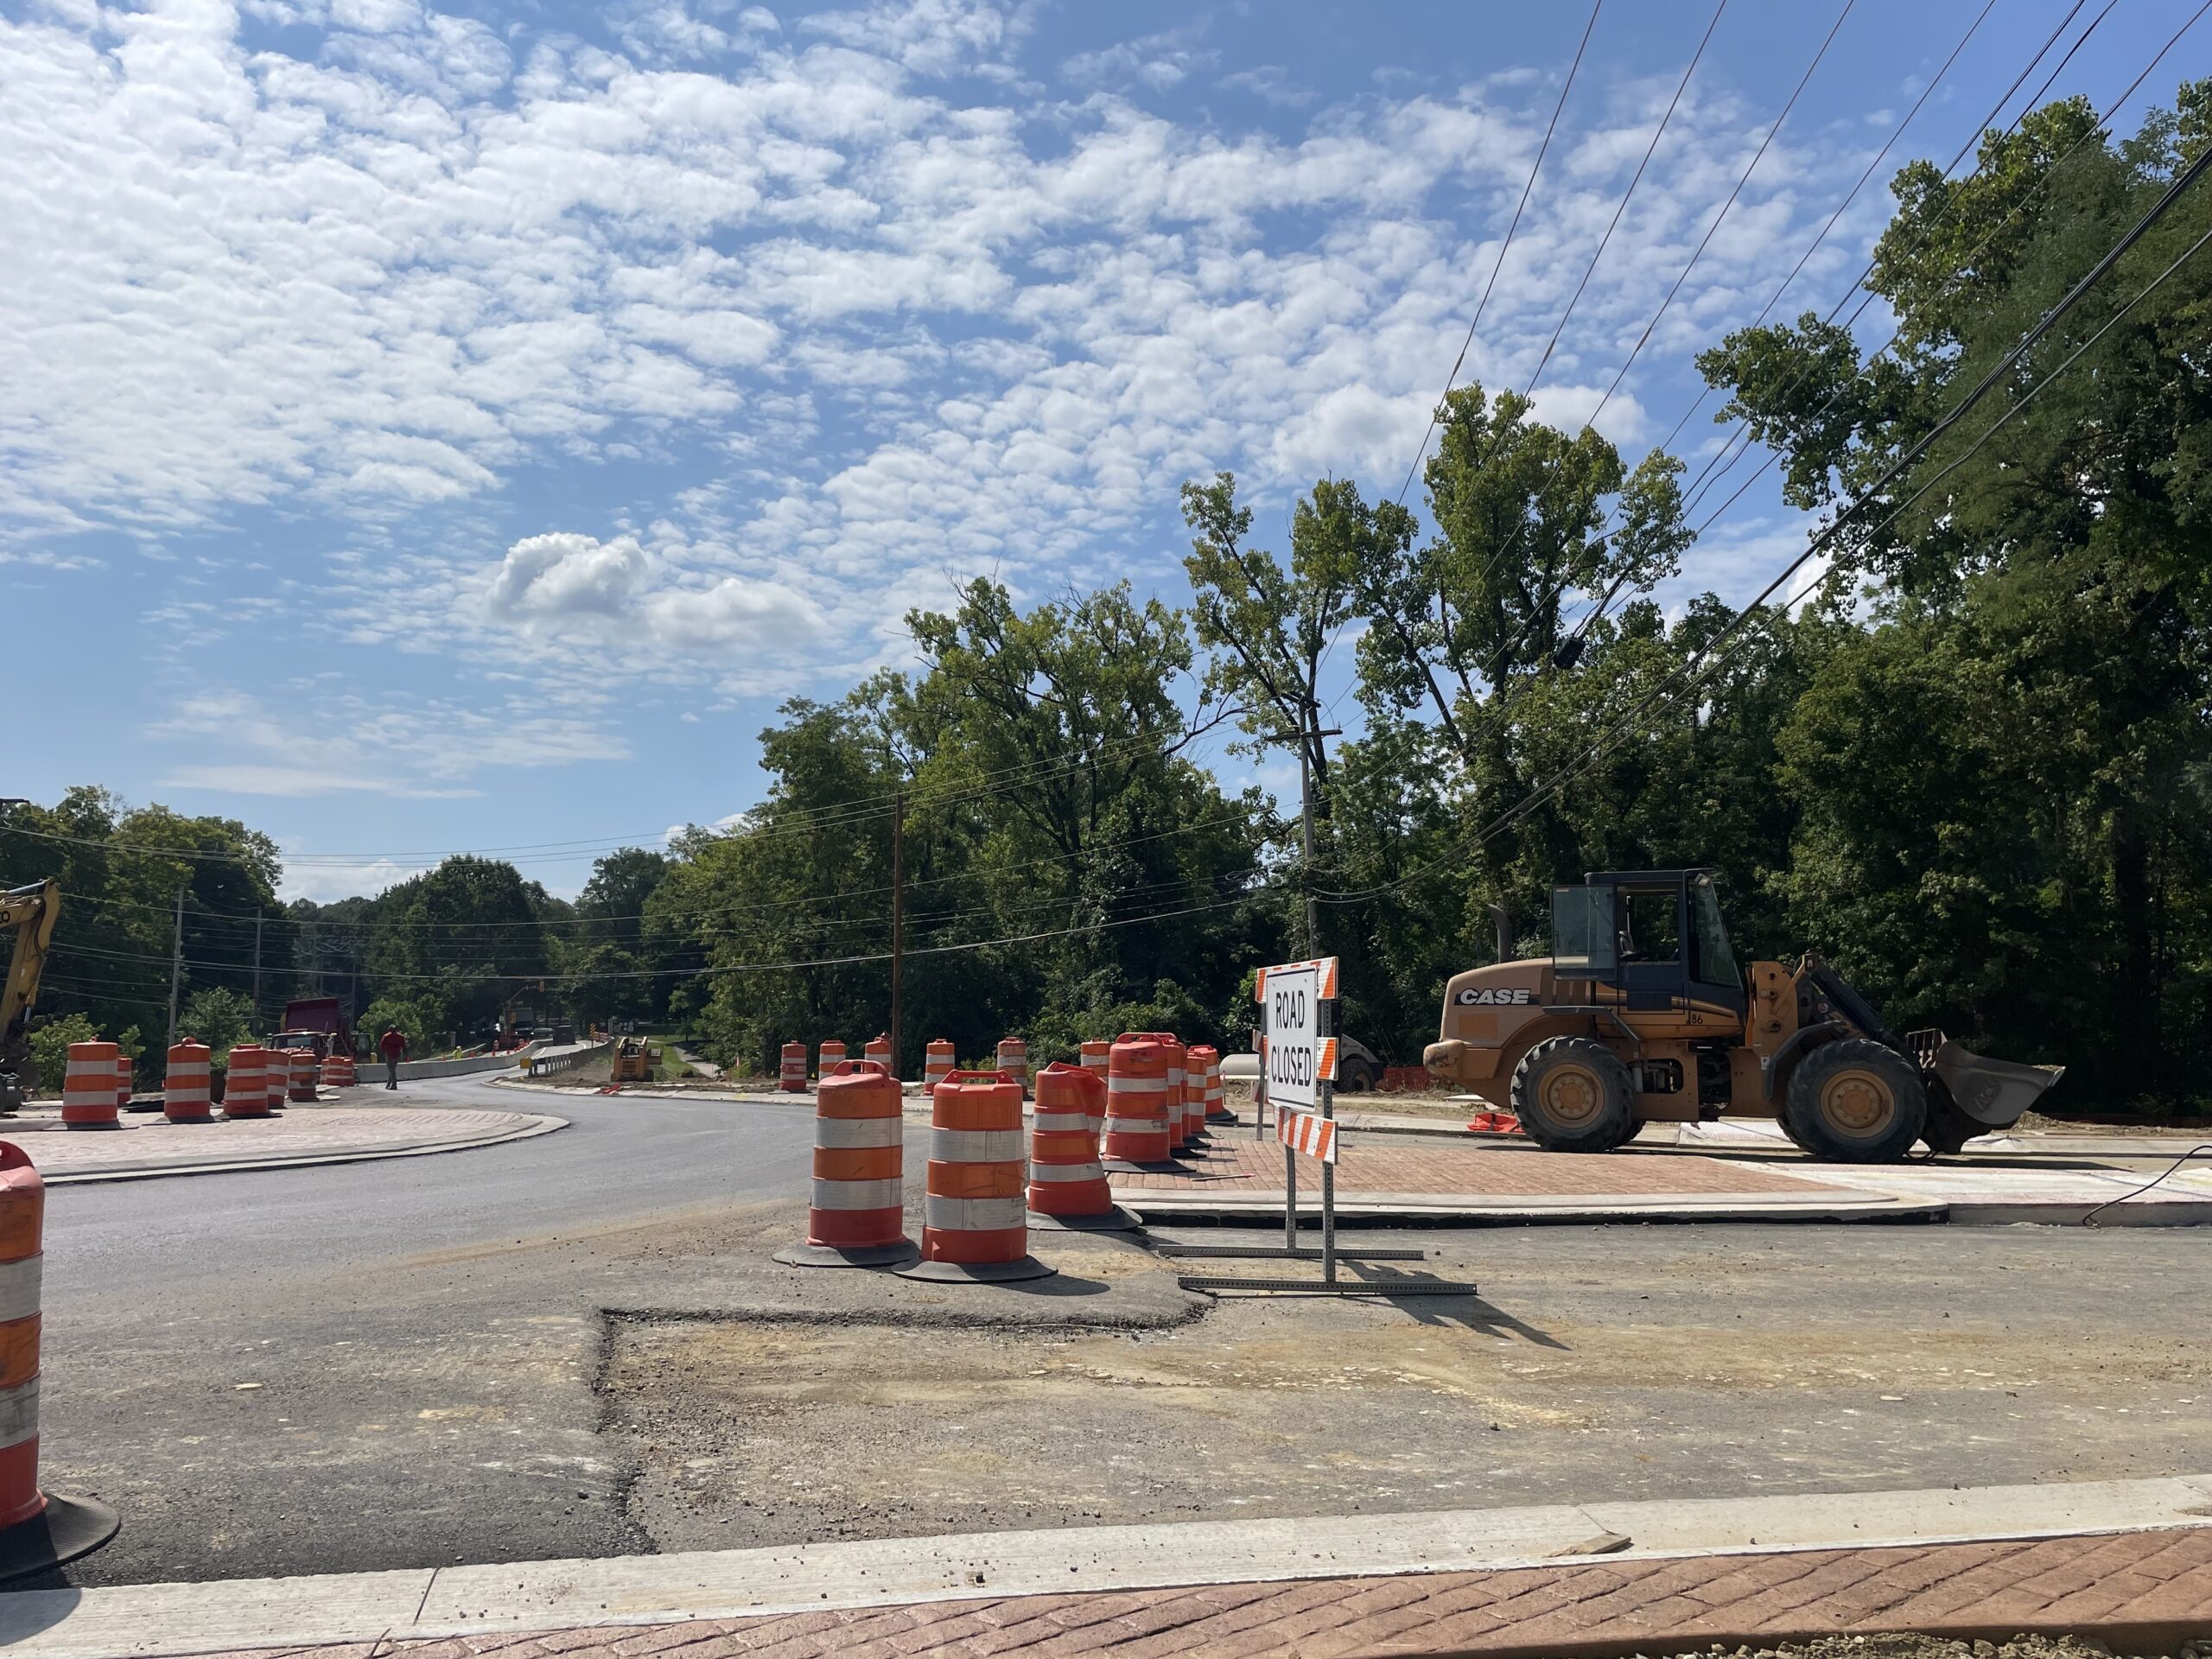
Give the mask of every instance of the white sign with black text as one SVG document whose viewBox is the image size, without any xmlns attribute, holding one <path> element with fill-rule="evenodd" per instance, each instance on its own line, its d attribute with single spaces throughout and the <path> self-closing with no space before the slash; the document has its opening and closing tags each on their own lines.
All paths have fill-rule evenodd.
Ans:
<svg viewBox="0 0 2212 1659">
<path fill-rule="evenodd" d="M 1336 999 L 1338 960 L 1334 957 L 1268 967 L 1261 972 L 1256 994 L 1263 1011 L 1263 1077 L 1267 1100 L 1277 1107 L 1314 1108 L 1319 1104 L 1319 1082 L 1335 1080 L 1337 1042 L 1335 1036 L 1321 1034 L 1321 1003 Z"/>
</svg>

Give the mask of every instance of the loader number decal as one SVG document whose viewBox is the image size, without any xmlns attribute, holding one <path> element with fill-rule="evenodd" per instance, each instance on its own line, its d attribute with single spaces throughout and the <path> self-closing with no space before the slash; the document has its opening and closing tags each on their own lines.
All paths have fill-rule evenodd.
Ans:
<svg viewBox="0 0 2212 1659">
<path fill-rule="evenodd" d="M 1527 988 L 1503 989 L 1470 988 L 1459 992 L 1456 1000 L 1459 1006 L 1529 1006 L 1533 994 Z"/>
</svg>

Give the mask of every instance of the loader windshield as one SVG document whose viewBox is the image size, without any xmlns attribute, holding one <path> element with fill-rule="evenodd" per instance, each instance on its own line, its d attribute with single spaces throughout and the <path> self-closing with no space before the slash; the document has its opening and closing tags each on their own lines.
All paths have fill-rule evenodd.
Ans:
<svg viewBox="0 0 2212 1659">
<path fill-rule="evenodd" d="M 1566 887 L 1554 889 L 1553 903 L 1553 954 L 1556 972 L 1569 977 L 1598 977 L 1611 975 L 1618 966 L 1614 891 L 1610 887 Z"/>
<path fill-rule="evenodd" d="M 1698 982 L 1716 985 L 1738 985 L 1741 976 L 1732 951 L 1713 881 L 1707 877 L 1691 884 L 1693 938 L 1692 978 Z"/>
</svg>

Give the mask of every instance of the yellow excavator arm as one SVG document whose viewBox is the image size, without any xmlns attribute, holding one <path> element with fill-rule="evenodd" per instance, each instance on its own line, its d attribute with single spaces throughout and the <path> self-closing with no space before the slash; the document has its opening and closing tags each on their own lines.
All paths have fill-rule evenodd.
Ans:
<svg viewBox="0 0 2212 1659">
<path fill-rule="evenodd" d="M 28 1025 L 60 907 L 60 884 L 51 880 L 0 893 L 0 925 L 14 931 L 15 938 L 3 989 L 0 988 L 0 1072 L 17 1072 L 28 1060 Z"/>
</svg>

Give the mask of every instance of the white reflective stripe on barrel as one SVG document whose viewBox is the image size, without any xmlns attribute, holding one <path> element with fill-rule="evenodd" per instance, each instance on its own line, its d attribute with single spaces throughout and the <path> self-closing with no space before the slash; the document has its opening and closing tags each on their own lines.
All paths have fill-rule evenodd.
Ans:
<svg viewBox="0 0 2212 1659">
<path fill-rule="evenodd" d="M 823 1117 L 817 1120 L 817 1146 L 823 1148 L 850 1149 L 899 1146 L 903 1144 L 903 1122 L 897 1116 L 875 1118 L 846 1119 Z"/>
<path fill-rule="evenodd" d="M 834 1180 L 817 1177 L 812 1183 L 812 1206 L 818 1210 L 856 1211 L 899 1208 L 903 1204 L 902 1182 L 897 1179 L 856 1180 Z"/>
<path fill-rule="evenodd" d="M 1108 1084 L 1109 1096 L 1115 1094 L 1166 1094 L 1169 1084 L 1166 1078 L 1134 1077 L 1109 1076 Z"/>
<path fill-rule="evenodd" d="M 212 1074 L 208 1061 L 170 1063 L 167 1067 L 166 1075 L 170 1080 L 191 1083 L 203 1083 L 207 1081 Z"/>
<path fill-rule="evenodd" d="M 1025 1200 L 1019 1197 L 999 1198 L 957 1198 L 930 1195 L 925 1198 L 925 1225 L 931 1230 L 958 1231 L 988 1231 L 1026 1228 L 1027 1213 Z"/>
<path fill-rule="evenodd" d="M 0 1450 L 8 1449 L 37 1437 L 39 1379 L 35 1376 L 25 1382 L 10 1389 L 0 1389 Z"/>
<path fill-rule="evenodd" d="M 1104 1172 L 1102 1163 L 1093 1160 L 1083 1163 L 1067 1164 L 1045 1164 L 1033 1162 L 1031 1166 L 1031 1179 L 1036 1182 L 1077 1181 L 1103 1178 Z"/>
<path fill-rule="evenodd" d="M 0 1265 L 0 1323 L 27 1318 L 40 1312 L 42 1255 L 35 1255 Z"/>
<path fill-rule="evenodd" d="M 959 1163 L 1018 1162 L 1025 1156 L 1024 1135 L 1021 1130 L 966 1130 L 936 1128 L 932 1129 L 929 1156 L 932 1160 Z"/>
</svg>

